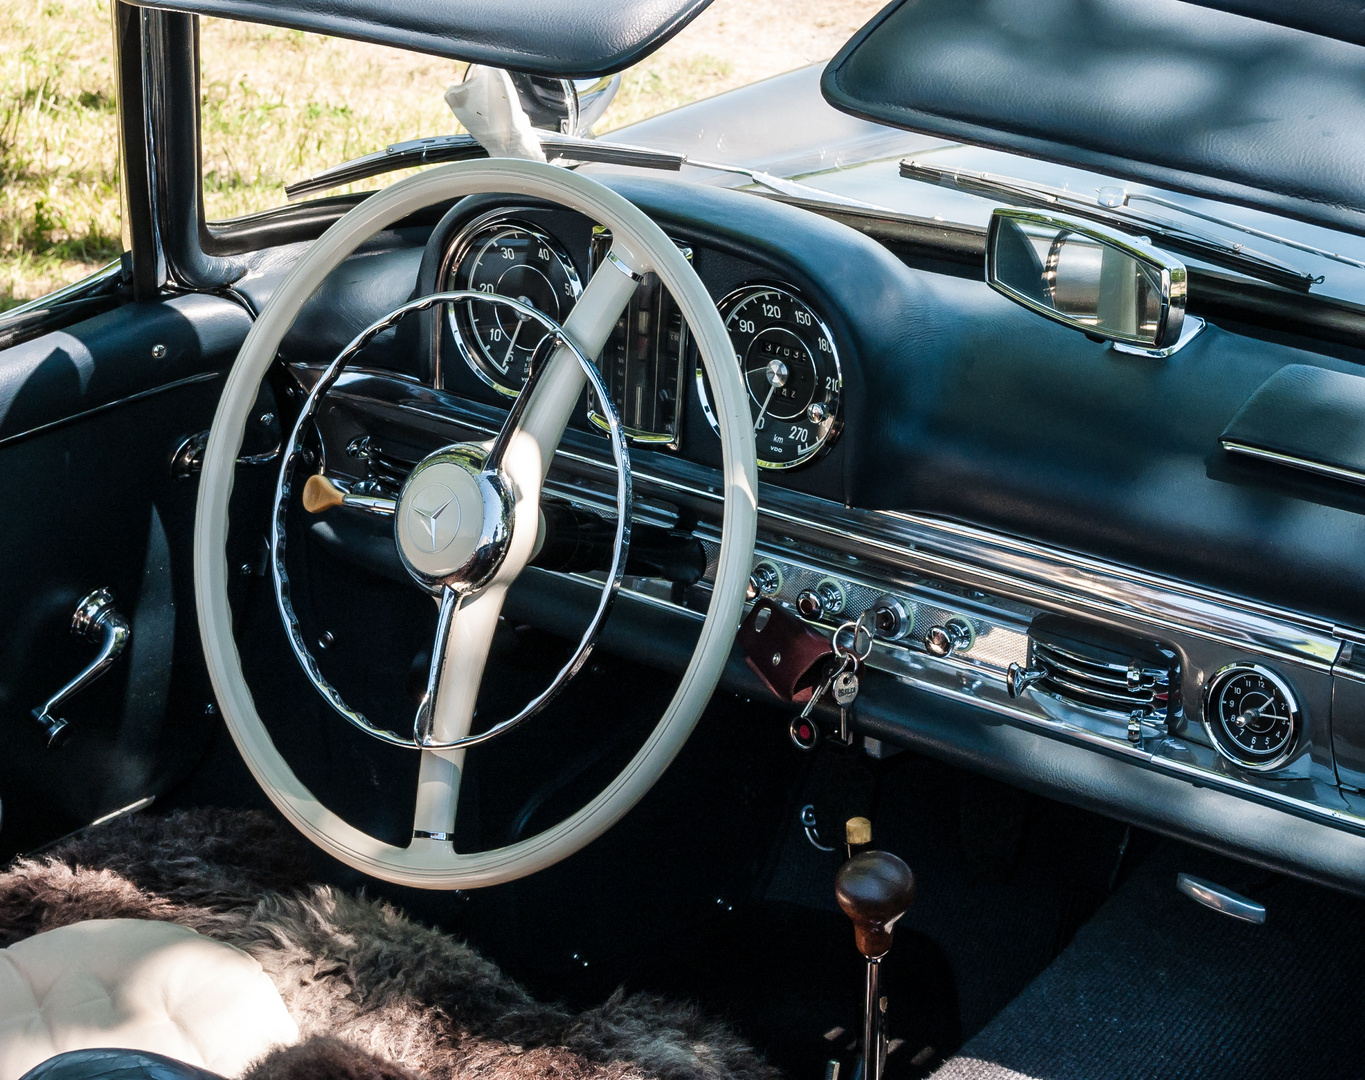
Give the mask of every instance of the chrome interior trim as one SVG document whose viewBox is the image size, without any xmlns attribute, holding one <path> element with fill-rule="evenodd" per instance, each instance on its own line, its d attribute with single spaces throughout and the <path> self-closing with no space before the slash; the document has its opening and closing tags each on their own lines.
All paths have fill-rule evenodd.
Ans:
<svg viewBox="0 0 1365 1080">
<path fill-rule="evenodd" d="M 1221 439 L 1220 443 L 1224 450 L 1230 453 L 1305 471 L 1318 475 L 1359 485 L 1365 485 L 1365 472 L 1340 466 L 1335 466 L 1294 455 L 1260 448 L 1229 439 Z"/>
<path fill-rule="evenodd" d="M 26 302 L 7 311 L 0 315 L 0 334 L 34 314 L 47 311 L 64 303 L 83 298 L 87 293 L 110 280 L 120 276 L 123 268 L 121 259 L 117 259 L 92 273 L 53 292 Z"/>
<path fill-rule="evenodd" d="M 47 432 L 121 406 L 140 401 L 155 395 L 196 384 L 223 378 L 224 372 L 210 371 L 187 377 L 144 390 L 44 424 L 0 438 L 0 446 L 4 446 L 19 440 Z"/>
<path fill-rule="evenodd" d="M 1140 622 L 1156 629 L 1190 633 L 1230 647 L 1330 673 L 1342 643 L 1332 621 L 978 527 L 927 515 L 883 510 L 863 510 L 760 482 L 759 505 L 760 529 L 811 542 L 853 558 L 870 558 L 887 565 L 988 592 L 1026 605 L 1084 613 L 1105 621 Z M 494 422 L 449 394 L 423 387 L 419 380 L 357 367 L 339 379 L 335 393 L 364 399 L 380 389 L 384 405 L 443 423 L 453 423 L 487 438 L 497 432 Z M 633 470 L 634 481 L 645 498 L 650 487 L 720 507 L 724 496 L 715 486 L 686 481 L 682 474 L 701 467 L 669 460 Z M 582 472 L 608 479 L 612 469 L 603 459 L 560 446 L 555 459 Z M 316 369 L 296 367 L 295 372 L 306 381 L 316 377 Z"/>
<path fill-rule="evenodd" d="M 1263 925 L 1266 919 L 1266 906 L 1211 882 L 1180 872 L 1177 878 L 1177 889 L 1183 894 L 1206 907 L 1233 918 L 1256 925 Z"/>
<path fill-rule="evenodd" d="M 969 525 L 919 515 L 851 508 L 763 483 L 760 488 L 760 537 L 755 556 L 881 590 L 889 587 L 917 603 L 958 611 L 977 626 L 977 648 L 940 658 L 929 654 L 917 637 L 877 642 L 867 664 L 909 687 L 993 714 L 1026 731 L 1090 748 L 1146 768 L 1365 836 L 1365 808 L 1336 787 L 1329 763 L 1301 752 L 1274 777 L 1243 772 L 1202 742 L 1203 728 L 1187 702 L 1188 737 L 1169 737 L 1164 724 L 1145 722 L 1135 743 L 1112 718 L 1041 693 L 1010 699 L 1004 675 L 1010 659 L 1026 661 L 1028 623 L 1037 611 L 1057 610 L 1135 628 L 1155 629 L 1294 665 L 1300 673 L 1330 676 L 1343 642 L 1332 622 Z M 428 388 L 416 380 L 357 368 L 339 379 L 336 394 L 395 419 L 406 416 L 460 427 L 475 437 L 495 432 L 494 411 Z M 634 472 L 642 496 L 690 502 L 694 510 L 719 507 L 721 496 L 690 463 L 662 459 Z M 592 507 L 605 502 L 610 469 L 599 457 L 561 445 L 547 490 Z M 620 592 L 634 601 L 700 618 L 654 581 L 627 577 Z M 704 513 L 696 534 L 705 540 L 716 532 Z M 983 641 L 997 643 L 989 658 L 973 654 Z M 300 366 L 294 371 L 307 384 L 316 371 Z M 1318 740 L 1329 739 L 1325 714 Z M 584 582 L 600 588 L 599 578 L 583 574 Z M 833 625 L 811 623 L 829 634 Z"/>
</svg>

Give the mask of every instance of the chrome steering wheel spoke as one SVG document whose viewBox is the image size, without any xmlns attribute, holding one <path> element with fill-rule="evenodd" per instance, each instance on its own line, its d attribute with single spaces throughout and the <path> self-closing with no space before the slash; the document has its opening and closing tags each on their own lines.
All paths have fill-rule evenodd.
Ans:
<svg viewBox="0 0 1365 1080">
<path fill-rule="evenodd" d="M 276 487 L 271 552 L 276 598 L 291 647 L 313 685 L 341 716 L 377 740 L 423 751 L 414 829 L 414 838 L 446 840 L 453 824 L 465 749 L 498 736 L 542 710 L 586 662 L 619 588 L 628 552 L 631 517 L 631 475 L 625 435 L 600 373 L 587 354 L 601 349 L 633 290 L 633 280 L 620 272 L 594 276 L 563 327 L 530 305 L 500 295 L 466 291 L 436 293 L 402 306 L 366 328 L 336 357 L 312 388 L 293 427 Z M 287 517 L 294 470 L 302 458 L 304 442 L 323 398 L 348 364 L 371 340 L 406 315 L 441 303 L 498 303 L 543 326 L 554 349 L 535 365 L 492 445 L 457 444 L 431 454 L 414 468 L 392 510 L 397 548 L 403 563 L 418 584 L 439 598 L 440 608 L 425 692 L 409 737 L 379 726 L 348 705 L 322 672 L 303 637 L 293 606 L 285 558 Z M 611 566 L 596 611 L 577 648 L 546 689 L 518 713 L 474 734 L 474 706 L 506 591 L 532 558 L 537 531 L 541 488 L 555 450 L 585 384 L 604 402 L 617 474 L 617 527 Z M 321 474 L 310 477 L 303 496 L 307 509 L 353 504 Z"/>
</svg>

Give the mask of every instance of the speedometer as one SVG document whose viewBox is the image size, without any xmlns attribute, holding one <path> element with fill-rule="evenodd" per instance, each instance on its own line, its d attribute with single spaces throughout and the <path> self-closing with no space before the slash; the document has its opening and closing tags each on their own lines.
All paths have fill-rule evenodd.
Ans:
<svg viewBox="0 0 1365 1080">
<path fill-rule="evenodd" d="M 510 297 L 537 309 L 562 324 L 582 290 L 572 262 L 557 241 L 528 224 L 500 213 L 475 221 L 452 245 L 445 285 L 449 290 L 470 290 Z M 537 323 L 504 306 L 471 301 L 450 306 L 449 316 L 456 343 L 469 366 L 488 385 L 509 396 L 517 396 L 526 378 L 528 364 L 547 331 Z"/>
<path fill-rule="evenodd" d="M 811 460 L 829 445 L 837 432 L 839 403 L 842 381 L 837 349 L 829 329 L 806 302 L 787 289 L 771 286 L 747 286 L 727 296 L 719 305 L 750 399 L 759 467 L 774 469 L 791 468 Z M 704 411 L 714 430 L 719 428 L 709 403 L 709 390 L 704 372 L 698 368 L 698 390 Z"/>
</svg>

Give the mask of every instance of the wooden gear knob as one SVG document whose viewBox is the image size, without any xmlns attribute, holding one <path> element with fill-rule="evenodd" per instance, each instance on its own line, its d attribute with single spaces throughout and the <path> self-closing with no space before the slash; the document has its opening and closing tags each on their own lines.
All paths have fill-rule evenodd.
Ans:
<svg viewBox="0 0 1365 1080">
<path fill-rule="evenodd" d="M 913 872 L 900 858 L 886 852 L 871 850 L 853 856 L 838 870 L 835 886 L 836 898 L 841 908 L 854 924 L 856 945 L 860 953 L 870 960 L 882 958 L 891 949 L 894 925 L 913 904 L 916 888 Z"/>
</svg>

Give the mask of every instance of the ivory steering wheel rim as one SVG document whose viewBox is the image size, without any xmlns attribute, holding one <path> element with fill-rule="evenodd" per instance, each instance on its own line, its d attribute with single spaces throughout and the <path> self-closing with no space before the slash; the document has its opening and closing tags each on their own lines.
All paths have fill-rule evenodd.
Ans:
<svg viewBox="0 0 1365 1080">
<path fill-rule="evenodd" d="M 226 381 L 204 454 L 196 514 L 194 578 L 201 640 L 218 705 L 231 735 L 254 778 L 281 813 L 311 841 L 347 865 L 385 881 L 426 889 L 459 889 L 486 886 L 521 877 L 561 861 L 604 833 L 643 797 L 680 751 L 718 684 L 740 621 L 751 564 L 757 519 L 757 476 L 751 414 L 730 341 L 714 302 L 680 251 L 642 211 L 610 189 L 572 171 L 528 160 L 494 159 L 441 166 L 406 179 L 368 198 L 328 229 L 289 272 L 249 332 Z M 299 780 L 270 739 L 245 680 L 233 633 L 226 546 L 235 463 L 257 391 L 298 311 L 330 272 L 367 239 L 404 217 L 437 202 L 490 192 L 542 199 L 576 210 L 612 230 L 612 255 L 595 275 L 564 326 L 584 352 L 594 356 L 600 349 L 578 332 L 603 335 L 634 289 L 634 276 L 655 271 L 673 296 L 689 326 L 710 380 L 722 439 L 724 514 L 715 585 L 695 650 L 674 695 L 652 733 L 621 773 L 584 807 L 551 828 L 511 845 L 474 853 L 456 853 L 450 843 L 421 830 L 409 846 L 401 849 L 370 837 L 325 807 Z M 567 419 L 566 399 L 581 386 L 562 364 L 562 378 L 546 378 L 527 410 L 542 445 L 527 443 L 519 483 L 533 519 L 542 478 Z M 423 775 L 453 775 L 456 799 L 464 752 L 423 756 Z M 509 557 L 503 589 L 525 564 Z M 524 523 L 513 531 L 525 552 L 530 550 Z M 490 583 L 485 609 L 501 606 Z M 418 791 L 418 817 L 423 813 L 424 791 Z"/>
</svg>

